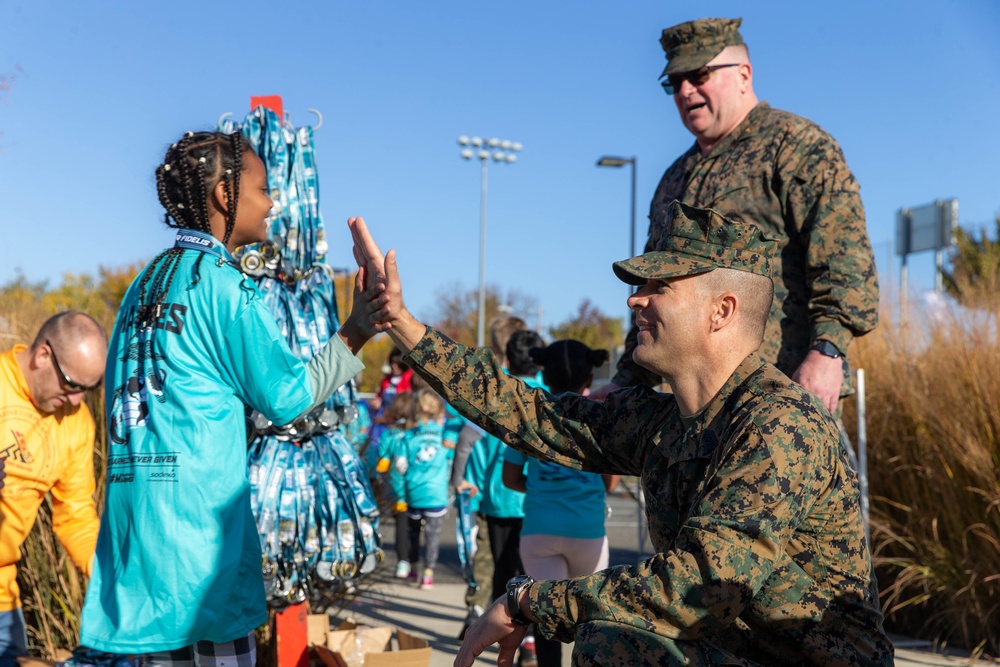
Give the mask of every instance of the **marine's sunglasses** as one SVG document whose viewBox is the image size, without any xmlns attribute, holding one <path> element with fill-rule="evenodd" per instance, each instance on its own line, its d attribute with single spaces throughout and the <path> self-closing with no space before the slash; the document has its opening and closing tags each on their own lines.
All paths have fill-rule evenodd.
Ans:
<svg viewBox="0 0 1000 667">
<path fill-rule="evenodd" d="M 95 385 L 89 386 L 82 385 L 73 381 L 65 372 L 62 368 L 59 362 L 53 346 L 47 338 L 44 342 L 50 350 L 55 367 L 60 377 L 60 385 L 70 393 L 77 393 L 86 391 L 97 387 L 101 383 L 98 381 Z"/>
<path fill-rule="evenodd" d="M 740 63 L 732 63 L 730 64 L 707 65 L 697 70 L 675 74 L 668 75 L 661 83 L 665 91 L 668 95 L 672 95 L 678 92 L 683 82 L 687 81 L 694 86 L 699 86 L 704 84 L 708 81 L 715 70 L 736 66 Z"/>
</svg>

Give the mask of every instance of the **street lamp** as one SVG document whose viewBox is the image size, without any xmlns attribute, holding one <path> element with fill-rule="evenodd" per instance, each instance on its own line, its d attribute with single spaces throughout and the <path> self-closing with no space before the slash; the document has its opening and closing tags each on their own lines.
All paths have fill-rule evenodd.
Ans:
<svg viewBox="0 0 1000 667">
<path fill-rule="evenodd" d="M 621 167 L 627 165 L 631 166 L 631 228 L 628 258 L 635 256 L 635 212 L 636 190 L 636 157 L 627 158 L 619 157 L 605 156 L 598 159 L 597 166 L 603 167 Z"/>
<path fill-rule="evenodd" d="M 522 145 L 518 142 L 493 138 L 484 139 L 478 136 L 470 137 L 463 135 L 458 138 L 458 142 L 463 148 L 460 153 L 461 157 L 467 160 L 478 158 L 481 164 L 480 247 L 478 311 L 477 346 L 482 348 L 485 344 L 485 297 L 486 293 L 485 280 L 486 223 L 487 182 L 488 163 L 491 158 L 497 163 L 514 163 L 517 159 L 516 152 L 522 150 Z"/>
<path fill-rule="evenodd" d="M 635 257 L 635 224 L 636 188 L 636 157 L 627 158 L 608 156 L 603 156 L 597 162 L 597 166 L 602 167 L 621 167 L 627 164 L 631 166 L 631 216 L 629 248 L 627 258 Z M 630 308 L 629 315 L 626 320 L 626 329 L 629 328 L 632 318 L 632 313 Z M 629 286 L 628 291 L 630 297 L 633 292 L 633 288 Z"/>
<path fill-rule="evenodd" d="M 629 158 L 610 156 L 603 156 L 597 162 L 598 167 L 621 167 L 627 164 L 631 166 L 630 229 L 630 235 L 629 248 L 627 258 L 635 257 L 635 214 L 636 192 L 636 157 Z M 637 550 L 638 558 L 642 558 L 647 527 L 644 526 L 645 502 L 641 484 L 637 484 L 637 491 L 636 496 L 638 503 L 638 543 Z M 633 321 L 633 313 L 630 307 L 625 322 L 626 331 L 630 329 Z M 628 291 L 630 298 L 633 293 L 633 286 L 629 286 Z"/>
</svg>

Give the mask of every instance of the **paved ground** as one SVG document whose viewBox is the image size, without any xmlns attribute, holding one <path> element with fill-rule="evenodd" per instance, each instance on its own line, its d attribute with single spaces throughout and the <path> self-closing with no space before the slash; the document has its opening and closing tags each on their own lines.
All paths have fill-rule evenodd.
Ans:
<svg viewBox="0 0 1000 667">
<path fill-rule="evenodd" d="M 464 594 L 466 586 L 461 574 L 454 538 L 454 516 L 450 513 L 442 532 L 441 562 L 435 574 L 435 587 L 428 591 L 418 589 L 414 584 L 391 579 L 396 560 L 391 540 L 395 527 L 389 522 L 382 531 L 386 541 L 387 559 L 380 569 L 380 581 L 374 584 L 347 609 L 340 612 L 341 618 L 351 616 L 363 623 L 395 626 L 427 640 L 433 649 L 431 667 L 444 667 L 452 664 L 459 647 L 457 637 L 465 617 Z M 606 523 L 611 545 L 611 564 L 635 562 L 650 553 L 648 540 L 640 549 L 637 504 L 631 497 L 621 491 L 608 498 L 612 512 Z M 933 651 L 929 643 L 895 637 L 897 667 L 940 667 L 970 664 L 967 654 L 955 651 L 947 655 Z M 477 666 L 495 665 L 496 650 L 490 650 L 477 661 Z M 571 647 L 566 647 L 563 664 L 569 666 Z M 999 663 L 979 661 L 977 665 L 994 665 Z"/>
</svg>

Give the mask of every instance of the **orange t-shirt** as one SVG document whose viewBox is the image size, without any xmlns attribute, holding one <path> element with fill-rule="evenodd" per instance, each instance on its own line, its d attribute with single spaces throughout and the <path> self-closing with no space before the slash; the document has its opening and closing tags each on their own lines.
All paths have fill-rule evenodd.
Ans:
<svg viewBox="0 0 1000 667">
<path fill-rule="evenodd" d="M 20 607 L 19 592 L 16 581 L 16 563 L 20 558 L 20 546 L 27 537 L 35 521 L 39 507 L 46 494 L 52 492 L 53 531 L 78 568 L 89 576 L 99 528 L 94 498 L 95 485 L 93 460 L 95 429 L 91 413 L 85 404 L 48 415 L 40 413 L 31 401 L 28 387 L 15 355 L 27 347 L 19 345 L 0 355 L 0 457 L 6 457 L 4 486 L 0 491 L 0 612 Z"/>
</svg>

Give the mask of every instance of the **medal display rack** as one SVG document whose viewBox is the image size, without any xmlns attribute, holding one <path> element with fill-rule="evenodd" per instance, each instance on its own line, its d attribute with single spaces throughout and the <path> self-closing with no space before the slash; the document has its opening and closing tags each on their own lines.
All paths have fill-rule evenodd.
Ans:
<svg viewBox="0 0 1000 667">
<path fill-rule="evenodd" d="M 355 440 L 364 437 L 353 379 L 330 398 L 293 424 L 278 427 L 257 412 L 248 412 L 248 468 L 252 506 L 261 540 L 264 581 L 268 604 L 275 611 L 274 632 L 277 667 L 308 667 L 308 616 L 311 608 L 324 609 L 384 560 L 379 531 L 379 511 L 364 463 L 357 454 Z M 231 119 L 232 113 L 221 114 L 217 126 L 223 132 L 239 131 L 266 166 L 269 195 L 275 204 L 269 216 L 268 240 L 239 248 L 232 254 L 246 277 L 254 281 L 295 356 L 308 363 L 336 333 L 340 326 L 334 287 L 334 271 L 325 263 L 328 246 L 319 206 L 319 185 L 312 135 L 324 122 L 319 110 L 309 109 L 318 118 L 315 127 L 293 127 L 279 95 L 251 97 L 251 110 L 240 124 Z"/>
</svg>

